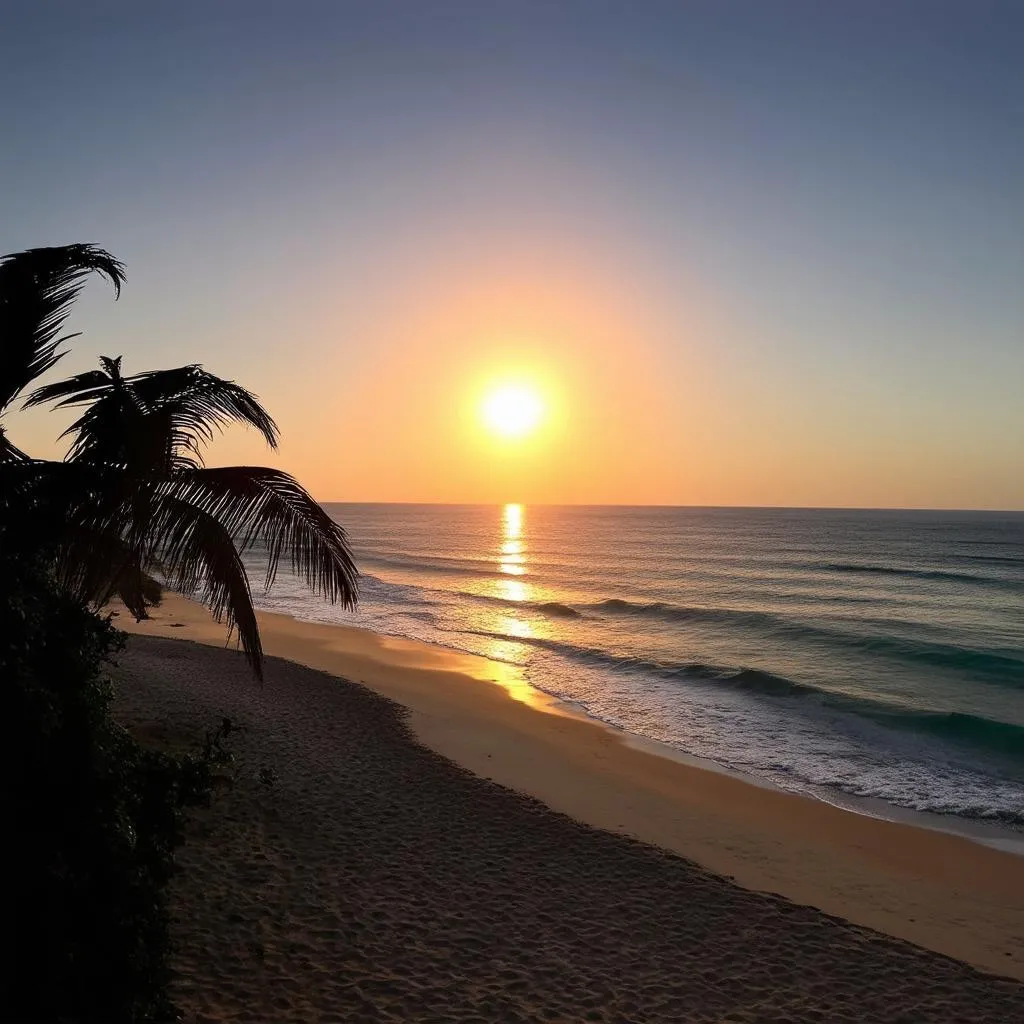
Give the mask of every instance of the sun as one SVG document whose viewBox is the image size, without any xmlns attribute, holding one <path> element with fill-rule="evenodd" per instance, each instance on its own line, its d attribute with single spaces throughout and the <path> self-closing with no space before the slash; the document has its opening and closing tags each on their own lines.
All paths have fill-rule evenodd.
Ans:
<svg viewBox="0 0 1024 1024">
<path fill-rule="evenodd" d="M 488 393 L 482 402 L 482 414 L 484 422 L 491 431 L 500 436 L 507 438 L 520 438 L 530 434 L 539 424 L 544 414 L 544 405 L 537 391 L 529 386 L 508 384 L 498 387 Z"/>
</svg>

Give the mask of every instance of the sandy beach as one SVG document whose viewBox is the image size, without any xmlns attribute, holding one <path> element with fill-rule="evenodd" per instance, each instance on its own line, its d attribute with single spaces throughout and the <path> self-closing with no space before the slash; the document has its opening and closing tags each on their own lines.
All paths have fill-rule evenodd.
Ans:
<svg viewBox="0 0 1024 1024">
<path fill-rule="evenodd" d="M 227 715 L 247 729 L 231 741 L 239 759 L 234 779 L 193 822 L 175 883 L 176 997 L 194 1021 L 426 1020 L 521 1021 L 1024 1021 L 1024 967 L 1024 859 L 954 836 L 858 815 L 668 759 L 626 744 L 620 734 L 564 711 L 525 686 L 506 665 L 357 630 L 260 615 L 268 661 L 266 683 L 257 685 L 203 608 L 171 594 L 149 622 L 116 621 L 133 636 L 116 672 L 121 719 L 156 742 L 189 743 Z"/>
</svg>

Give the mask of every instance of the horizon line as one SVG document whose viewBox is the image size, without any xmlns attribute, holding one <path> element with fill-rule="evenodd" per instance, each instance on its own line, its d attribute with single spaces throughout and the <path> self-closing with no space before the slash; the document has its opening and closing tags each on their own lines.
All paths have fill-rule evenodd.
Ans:
<svg viewBox="0 0 1024 1024">
<path fill-rule="evenodd" d="M 933 506 L 777 505 L 710 504 L 597 502 L 456 501 L 419 501 L 318 499 L 320 505 L 374 505 L 500 508 L 509 505 L 521 505 L 529 507 L 568 508 L 627 508 L 780 511 L 838 511 L 861 512 L 946 512 L 1012 514 L 1024 514 L 1024 508 Z"/>
</svg>

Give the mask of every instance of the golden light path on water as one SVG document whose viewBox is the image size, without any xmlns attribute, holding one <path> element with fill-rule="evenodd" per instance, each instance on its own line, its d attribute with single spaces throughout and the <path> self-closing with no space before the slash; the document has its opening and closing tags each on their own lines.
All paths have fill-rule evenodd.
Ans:
<svg viewBox="0 0 1024 1024">
<path fill-rule="evenodd" d="M 507 601 L 521 603 L 537 600 L 540 592 L 536 586 L 523 579 L 528 573 L 524 506 L 517 503 L 503 505 L 500 526 L 497 567 L 500 574 L 493 582 L 492 595 Z M 580 718 L 579 713 L 548 694 L 527 683 L 521 667 L 522 646 L 513 639 L 492 639 L 485 655 L 501 665 L 502 671 L 493 679 L 506 690 L 513 699 L 551 714 Z M 491 618 L 489 631 L 509 637 L 530 638 L 543 634 L 543 628 L 513 613 L 503 612 L 495 620 Z"/>
<path fill-rule="evenodd" d="M 500 575 L 493 583 L 494 596 L 513 602 L 526 602 L 531 600 L 533 588 L 524 578 L 527 574 L 527 553 L 524 535 L 524 508 L 521 504 L 511 503 L 503 506 L 500 524 L 501 531 L 499 539 L 497 568 Z M 536 635 L 532 623 L 514 614 L 506 613 L 500 616 L 497 627 L 488 632 L 502 633 L 507 636 L 528 638 Z M 513 640 L 494 640 L 489 646 L 488 655 L 499 660 L 518 662 L 521 652 Z M 514 694 L 519 699 L 525 699 Z"/>
<path fill-rule="evenodd" d="M 518 504 L 509 504 L 504 506 L 502 515 L 503 537 L 500 547 L 500 559 L 499 568 L 502 573 L 514 576 L 526 575 L 524 543 L 522 539 L 523 519 L 523 506 Z M 525 596 L 517 596 L 509 594 L 511 600 L 526 600 Z"/>
</svg>

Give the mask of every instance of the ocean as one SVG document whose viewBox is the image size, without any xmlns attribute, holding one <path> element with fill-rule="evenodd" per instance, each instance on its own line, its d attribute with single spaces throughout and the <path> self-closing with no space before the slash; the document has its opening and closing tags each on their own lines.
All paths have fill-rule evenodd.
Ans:
<svg viewBox="0 0 1024 1024">
<path fill-rule="evenodd" d="M 324 507 L 348 530 L 363 577 L 359 609 L 351 613 L 327 606 L 283 572 L 270 592 L 256 591 L 257 606 L 308 620 L 346 623 L 476 653 L 519 666 L 530 684 L 613 726 L 774 786 L 875 812 L 887 808 L 1024 831 L 1024 513 L 639 507 L 473 506 L 333 504 Z"/>
</svg>

